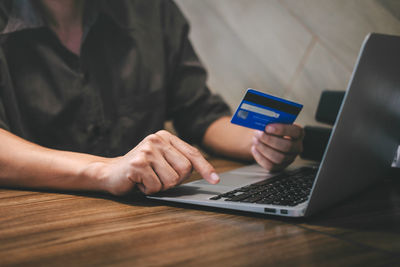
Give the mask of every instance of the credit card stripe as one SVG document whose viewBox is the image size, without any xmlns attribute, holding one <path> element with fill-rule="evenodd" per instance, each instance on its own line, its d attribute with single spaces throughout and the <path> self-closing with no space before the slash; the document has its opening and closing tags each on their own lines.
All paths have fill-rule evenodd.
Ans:
<svg viewBox="0 0 400 267">
<path fill-rule="evenodd" d="M 253 112 L 270 117 L 277 118 L 279 118 L 280 114 L 272 111 L 255 106 L 247 104 L 248 103 L 244 103 L 241 105 L 241 109 Z"/>
<path fill-rule="evenodd" d="M 273 99 L 252 93 L 248 91 L 245 96 L 243 100 L 246 101 L 254 103 L 260 105 L 272 108 L 273 109 L 279 110 L 297 116 L 301 110 L 301 107 L 296 106 L 286 103 Z"/>
</svg>

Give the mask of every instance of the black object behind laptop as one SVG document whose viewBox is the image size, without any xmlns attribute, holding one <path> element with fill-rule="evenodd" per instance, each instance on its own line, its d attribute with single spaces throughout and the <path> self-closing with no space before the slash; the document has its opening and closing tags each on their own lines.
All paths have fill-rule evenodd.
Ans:
<svg viewBox="0 0 400 267">
<path fill-rule="evenodd" d="M 305 159 L 313 160 L 317 161 L 321 161 L 324 152 L 327 145 L 332 131 L 331 127 L 311 126 L 304 126 L 305 136 L 303 142 L 303 150 L 300 156 Z M 327 124 L 333 126 L 335 122 L 341 106 L 345 93 L 345 91 L 324 90 L 321 95 L 315 116 L 316 121 Z"/>
</svg>

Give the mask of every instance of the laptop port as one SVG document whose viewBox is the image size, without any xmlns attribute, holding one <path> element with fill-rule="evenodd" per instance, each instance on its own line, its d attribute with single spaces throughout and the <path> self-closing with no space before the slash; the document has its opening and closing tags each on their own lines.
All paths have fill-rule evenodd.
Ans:
<svg viewBox="0 0 400 267">
<path fill-rule="evenodd" d="M 281 209 L 280 212 L 282 214 L 288 214 L 288 210 L 284 209 Z"/>
<path fill-rule="evenodd" d="M 270 208 L 264 208 L 264 212 L 269 213 L 276 213 L 276 209 Z"/>
</svg>

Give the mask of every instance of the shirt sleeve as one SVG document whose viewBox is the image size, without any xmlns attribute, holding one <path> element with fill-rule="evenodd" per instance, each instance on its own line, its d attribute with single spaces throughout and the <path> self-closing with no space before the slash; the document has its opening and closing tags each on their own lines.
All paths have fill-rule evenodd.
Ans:
<svg viewBox="0 0 400 267">
<path fill-rule="evenodd" d="M 6 75 L 4 65 L 5 59 L 4 54 L 2 49 L 0 49 L 0 128 L 10 131 L 6 115 L 5 107 L 3 99 L 4 99 L 4 87 L 6 83 L 5 79 Z"/>
<path fill-rule="evenodd" d="M 167 2 L 166 9 L 165 21 L 166 43 L 168 48 L 167 52 L 168 70 L 167 81 L 168 79 L 168 95 L 167 114 L 169 118 L 172 118 L 174 126 L 180 136 L 188 142 L 201 144 L 204 135 L 207 129 L 213 122 L 222 117 L 231 115 L 230 108 L 219 95 L 214 94 L 207 88 L 206 83 L 207 74 L 205 69 L 199 60 L 188 38 L 189 26 L 185 18 L 173 2 Z"/>
<path fill-rule="evenodd" d="M 2 129 L 9 130 L 9 128 L 6 122 L 5 112 L 3 102 L 0 96 L 0 128 Z"/>
</svg>

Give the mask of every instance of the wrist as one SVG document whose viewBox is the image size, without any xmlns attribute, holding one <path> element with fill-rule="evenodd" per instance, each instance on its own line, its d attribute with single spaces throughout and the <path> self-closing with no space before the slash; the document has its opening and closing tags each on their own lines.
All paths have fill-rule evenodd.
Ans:
<svg viewBox="0 0 400 267">
<path fill-rule="evenodd" d="M 130 191 L 134 186 L 136 184 L 126 179 L 124 164 L 120 164 L 122 157 L 117 157 L 115 158 L 109 158 L 100 160 L 95 162 L 89 163 L 82 173 L 85 178 L 89 181 L 91 185 L 90 188 L 95 191 L 103 192 L 118 196 L 123 195 Z"/>
<path fill-rule="evenodd" d="M 92 191 L 104 192 L 105 193 L 110 193 L 109 183 L 110 177 L 110 173 L 108 170 L 109 162 L 113 159 L 107 159 L 88 163 L 82 170 L 80 173 L 81 179 L 86 182 L 88 189 Z"/>
</svg>

